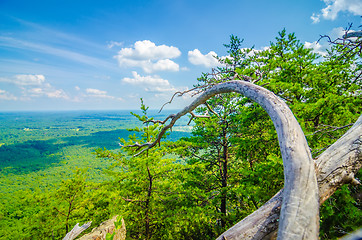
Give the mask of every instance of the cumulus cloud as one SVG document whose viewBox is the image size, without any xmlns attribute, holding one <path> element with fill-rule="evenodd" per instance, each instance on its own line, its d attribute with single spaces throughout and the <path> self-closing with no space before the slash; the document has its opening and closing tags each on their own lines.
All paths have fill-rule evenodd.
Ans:
<svg viewBox="0 0 362 240">
<path fill-rule="evenodd" d="M 134 48 L 124 48 L 120 50 L 119 55 L 123 55 L 122 56 L 130 59 L 139 60 L 143 60 L 147 59 L 154 60 L 159 59 L 174 58 L 178 57 L 182 54 L 181 53 L 178 48 L 171 46 L 162 45 L 156 46 L 156 44 L 148 40 L 143 40 L 145 41 L 138 41 L 134 44 Z"/>
<path fill-rule="evenodd" d="M 345 36 L 345 29 L 341 27 L 337 27 L 339 28 L 333 28 L 329 35 L 332 39 L 342 38 L 343 36 L 344 34 Z M 349 30 L 349 32 L 353 32 L 353 30 Z"/>
<path fill-rule="evenodd" d="M 66 93 L 61 89 L 57 89 L 52 91 L 46 92 L 46 95 L 50 98 L 60 98 L 67 99 L 68 97 Z"/>
<path fill-rule="evenodd" d="M 17 100 L 17 97 L 10 93 L 4 90 L 0 89 L 0 100 Z"/>
<path fill-rule="evenodd" d="M 125 83 L 129 84 L 143 87 L 144 90 L 150 92 L 165 92 L 169 91 L 172 92 L 176 91 L 176 88 L 171 85 L 168 80 L 163 79 L 158 76 L 142 76 L 137 73 L 137 72 L 133 71 L 132 73 L 133 77 L 131 78 L 127 78 L 127 77 L 122 79 L 122 82 Z"/>
<path fill-rule="evenodd" d="M 56 89 L 49 84 L 47 83 L 39 87 L 31 88 L 23 88 L 23 91 L 24 95 L 32 97 L 38 97 L 45 96 L 49 98 L 56 98 L 69 99 L 69 96 L 61 89 Z"/>
<path fill-rule="evenodd" d="M 217 54 L 213 51 L 211 51 L 205 55 L 204 55 L 197 49 L 192 50 L 194 51 L 189 51 L 188 54 L 188 59 L 192 64 L 197 65 L 202 65 L 209 68 L 212 67 L 220 66 L 221 65 L 215 57 Z"/>
<path fill-rule="evenodd" d="M 157 71 L 179 71 L 179 65 L 170 59 L 176 58 L 180 56 L 181 54 L 180 50 L 177 47 L 162 45 L 157 46 L 156 44 L 148 40 L 142 41 L 137 41 L 132 48 L 122 48 L 115 57 L 121 67 L 141 67 L 145 72 L 149 73 Z"/>
<path fill-rule="evenodd" d="M 313 49 L 312 50 L 313 52 L 321 55 L 324 56 L 327 54 L 326 47 L 328 46 L 324 46 L 319 43 L 320 42 L 315 41 L 313 42 L 305 42 L 304 46 L 307 48 Z"/>
<path fill-rule="evenodd" d="M 321 17 L 328 20 L 335 20 L 337 17 L 339 12 L 343 12 L 344 11 L 349 12 L 355 15 L 362 15 L 362 1 L 360 0 L 323 0 L 327 6 L 321 10 L 321 12 L 317 14 L 315 12 L 311 17 L 313 23 L 317 23 L 320 22 Z"/>
<path fill-rule="evenodd" d="M 142 85 L 163 86 L 170 86 L 170 85 L 169 81 L 161 78 L 157 76 L 142 76 L 137 73 L 137 72 L 134 71 L 132 72 L 133 78 L 127 78 L 127 77 L 122 79 L 122 82 L 127 83 L 134 85 Z"/>
<path fill-rule="evenodd" d="M 21 74 L 8 78 L 0 78 L 0 82 L 4 82 L 11 83 L 17 86 L 22 90 L 24 97 L 38 97 L 45 96 L 51 98 L 58 98 L 69 99 L 68 95 L 61 89 L 56 89 L 48 83 L 47 83 L 44 75 L 38 74 Z"/>
<path fill-rule="evenodd" d="M 44 75 L 32 75 L 28 74 L 30 75 L 16 75 L 15 78 L 15 84 L 22 85 L 40 85 L 44 83 L 45 82 L 45 78 Z"/>
<path fill-rule="evenodd" d="M 108 94 L 106 93 L 108 92 L 104 91 L 98 89 L 88 88 L 87 87 L 86 92 L 89 94 L 99 95 L 103 95 Z"/>
<path fill-rule="evenodd" d="M 146 72 L 161 71 L 179 71 L 179 65 L 172 61 L 173 60 L 167 59 L 162 59 L 156 62 L 156 63 L 149 66 L 144 66 L 149 68 L 147 70 Z"/>
<path fill-rule="evenodd" d="M 41 85 L 45 82 L 45 78 L 44 75 L 40 75 L 24 74 L 15 75 L 15 76 L 11 78 L 0 78 L 0 82 L 6 82 L 15 84 L 21 86 L 34 86 Z"/>
<path fill-rule="evenodd" d="M 108 95 L 107 91 L 105 91 L 97 89 L 91 88 L 87 88 L 86 90 L 86 94 L 87 93 L 89 97 L 100 98 L 112 99 L 116 100 L 120 100 L 120 101 L 124 99 L 120 98 L 119 98 L 109 95 Z"/>
</svg>

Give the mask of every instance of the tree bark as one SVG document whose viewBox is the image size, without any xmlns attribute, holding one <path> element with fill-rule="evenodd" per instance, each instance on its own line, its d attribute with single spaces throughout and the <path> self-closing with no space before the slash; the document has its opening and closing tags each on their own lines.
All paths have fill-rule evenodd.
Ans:
<svg viewBox="0 0 362 240">
<path fill-rule="evenodd" d="M 227 188 L 228 182 L 227 184 L 228 178 L 228 149 L 227 142 L 226 144 L 223 140 L 223 145 L 222 150 L 223 148 L 222 164 L 221 162 L 222 166 L 221 187 L 222 185 L 221 199 L 220 210 L 222 214 L 221 221 L 221 227 L 225 227 L 226 225 L 226 221 L 225 221 L 227 213 Z M 226 138 L 224 133 L 224 139 Z"/>
<path fill-rule="evenodd" d="M 145 227 L 147 240 L 150 239 L 151 235 L 150 226 L 150 204 L 152 192 L 153 177 L 151 174 L 149 167 L 147 165 L 148 178 L 149 184 L 148 186 L 147 197 L 145 205 Z"/>
<path fill-rule="evenodd" d="M 338 188 L 344 184 L 359 184 L 354 176 L 362 166 L 362 114 L 354 125 L 338 140 L 320 155 L 315 160 L 320 198 L 320 204 L 330 197 Z M 282 189 L 271 199 L 256 211 L 229 229 L 216 239 L 221 240 L 225 239 L 229 240 L 244 239 L 262 240 L 272 238 L 276 229 L 278 228 L 278 223 L 281 206 L 284 193 Z"/>
</svg>

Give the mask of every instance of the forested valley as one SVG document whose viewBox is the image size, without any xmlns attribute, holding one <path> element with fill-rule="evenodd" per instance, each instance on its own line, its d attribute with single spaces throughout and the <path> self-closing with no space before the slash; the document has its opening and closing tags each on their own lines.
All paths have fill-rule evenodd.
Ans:
<svg viewBox="0 0 362 240">
<path fill-rule="evenodd" d="M 165 135 L 160 144 L 140 152 L 140 145 L 156 141 L 163 126 L 163 121 L 172 111 L 164 111 L 159 116 L 148 109 L 147 104 L 141 99 L 141 110 L 127 114 L 123 112 L 73 113 L 61 114 L 51 113 L 28 113 L 1 113 L 0 158 L 0 200 L 0 239 L 62 239 L 76 223 L 92 222 L 92 228 L 115 215 L 123 216 L 127 230 L 127 239 L 213 239 L 264 204 L 284 186 L 283 167 L 276 131 L 267 113 L 256 103 L 236 93 L 227 93 L 211 97 L 188 118 L 184 118 Z M 266 49 L 260 50 L 244 47 L 242 39 L 232 35 L 229 44 L 224 44 L 230 57 L 219 59 L 224 66 L 202 75 L 195 83 L 195 90 L 201 92 L 213 85 L 241 76 L 273 92 L 287 104 L 301 126 L 312 153 L 312 158 L 316 158 L 347 131 L 362 113 L 361 53 L 359 48 L 347 48 L 343 45 L 332 44 L 326 55 L 322 56 L 305 47 L 293 33 L 282 30 Z M 361 185 L 344 185 L 322 204 L 320 211 L 320 239 L 336 239 L 362 226 L 361 201 Z M 362 177 L 360 169 L 355 178 Z"/>
</svg>

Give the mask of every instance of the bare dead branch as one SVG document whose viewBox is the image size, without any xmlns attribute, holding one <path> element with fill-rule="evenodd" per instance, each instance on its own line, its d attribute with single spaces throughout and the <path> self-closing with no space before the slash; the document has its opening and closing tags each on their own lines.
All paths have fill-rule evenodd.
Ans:
<svg viewBox="0 0 362 240">
<path fill-rule="evenodd" d="M 175 117 L 175 116 L 174 114 L 170 114 L 170 115 L 166 117 L 163 121 L 159 120 L 149 120 L 144 122 L 144 124 L 146 123 L 150 123 L 150 122 L 155 124 L 156 123 L 160 123 L 161 125 L 165 124 L 171 117 L 171 119 Z"/>
<path fill-rule="evenodd" d="M 122 147 L 128 148 L 137 147 L 136 151 L 140 150 L 141 148 L 146 147 L 152 146 L 152 147 L 156 145 L 156 143 L 154 144 L 150 142 L 144 143 L 145 144 L 141 144 L 137 142 L 135 144 L 131 145 L 123 145 L 120 143 L 118 144 Z M 139 155 L 140 154 L 136 154 L 136 155 L 133 156 L 135 157 Z"/>
<path fill-rule="evenodd" d="M 135 200 L 127 198 L 121 197 L 124 201 L 129 202 L 146 202 L 143 200 Z"/>
<path fill-rule="evenodd" d="M 180 96 L 178 97 L 182 96 L 187 93 L 193 91 L 197 89 L 198 88 L 192 88 L 192 89 L 181 92 L 182 91 L 175 92 L 172 96 L 170 100 L 163 105 L 159 111 L 159 113 L 163 110 L 164 106 L 168 104 L 171 104 L 175 96 Z"/>
<path fill-rule="evenodd" d="M 190 112 L 191 116 L 191 117 L 188 123 L 186 124 L 189 125 L 194 118 L 210 118 L 210 116 L 208 115 L 196 115 L 192 112 Z"/>
<path fill-rule="evenodd" d="M 219 118 L 220 118 L 219 114 L 214 111 L 207 102 L 205 102 L 205 106 L 207 107 L 210 112 L 211 112 Z"/>
<path fill-rule="evenodd" d="M 362 31 L 357 31 L 355 32 L 351 32 L 347 33 L 342 37 L 345 39 L 346 39 L 350 38 L 355 37 L 359 38 L 362 37 Z"/>
<path fill-rule="evenodd" d="M 329 132 L 333 132 L 339 130 L 349 127 L 353 125 L 353 123 L 352 123 L 342 126 L 339 127 L 335 126 L 321 124 L 320 126 L 325 127 L 322 129 L 316 130 L 316 131 L 310 134 L 306 135 L 307 136 L 311 136 L 316 134 L 320 132 L 325 132 L 325 133 Z M 327 129 L 332 129 L 330 130 Z"/>
</svg>

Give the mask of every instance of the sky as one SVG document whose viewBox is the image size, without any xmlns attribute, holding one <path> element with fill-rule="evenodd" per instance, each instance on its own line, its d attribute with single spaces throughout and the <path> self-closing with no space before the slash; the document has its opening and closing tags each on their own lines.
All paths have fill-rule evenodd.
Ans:
<svg viewBox="0 0 362 240">
<path fill-rule="evenodd" d="M 70 0 L 0 0 L 0 111 L 110 110 L 122 110 L 139 109 L 141 97 L 151 109 L 158 109 L 171 98 L 174 92 L 191 89 L 203 72 L 208 72 L 219 64 L 213 56 L 226 56 L 226 48 L 222 45 L 228 43 L 231 33 L 244 40 L 242 47 L 261 49 L 270 45 L 280 31 L 285 28 L 288 33 L 294 32 L 299 40 L 307 47 L 313 48 L 315 52 L 322 53 L 329 46 L 326 41 L 317 42 L 321 35 L 329 35 L 333 38 L 340 37 L 349 23 L 353 23 L 353 29 L 357 30 L 362 23 L 362 0 L 237 0 L 117 0 Z M 187 97 L 179 97 L 167 109 L 180 109 L 187 105 L 191 100 Z"/>
</svg>

